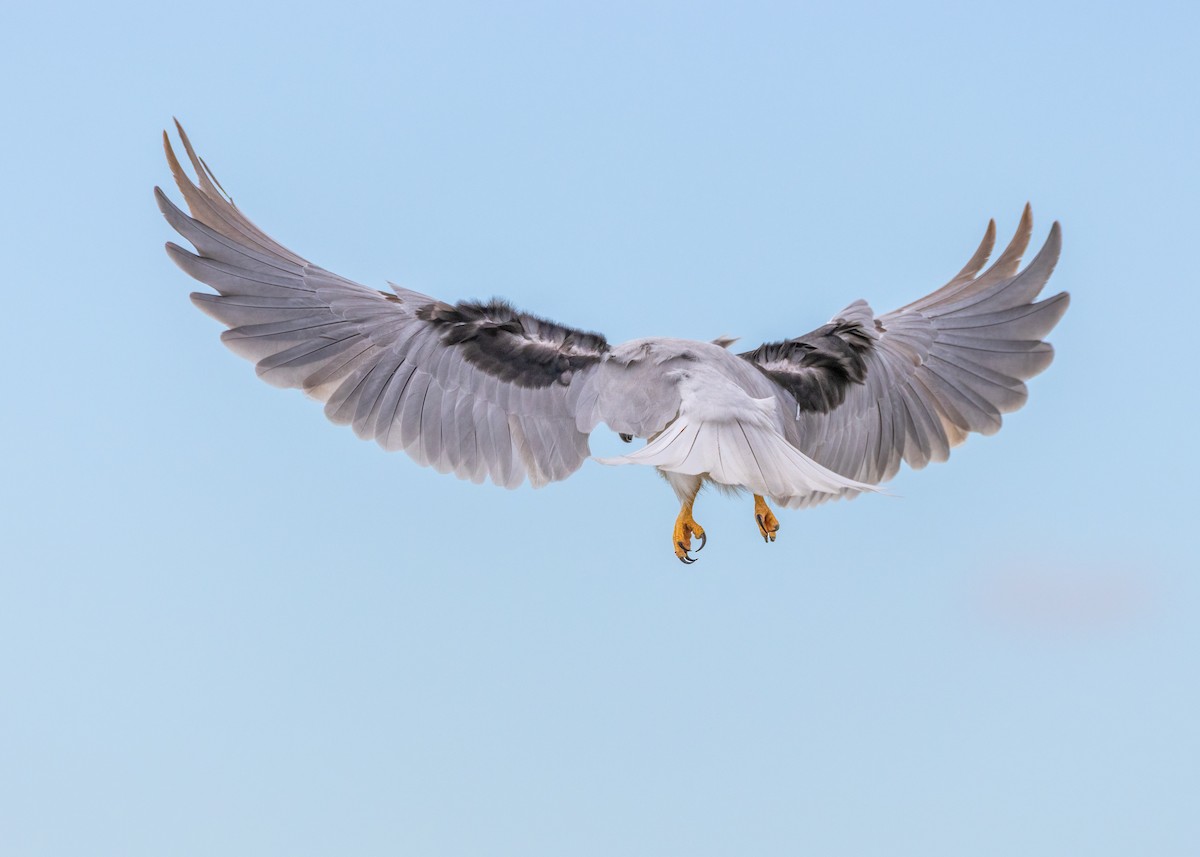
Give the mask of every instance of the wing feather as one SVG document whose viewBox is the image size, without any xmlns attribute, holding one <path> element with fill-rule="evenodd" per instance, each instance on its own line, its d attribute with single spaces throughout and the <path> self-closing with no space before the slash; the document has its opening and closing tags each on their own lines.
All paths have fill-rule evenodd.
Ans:
<svg viewBox="0 0 1200 857">
<path fill-rule="evenodd" d="M 506 487 L 515 487 L 527 478 L 536 486 L 571 475 L 588 456 L 587 422 L 574 408 L 591 369 L 609 349 L 603 338 L 522 313 L 501 302 L 448 304 L 394 285 L 389 293 L 373 290 L 319 268 L 268 236 L 235 207 L 177 122 L 178 133 L 197 180 L 190 179 L 164 133 L 167 162 L 191 214 L 184 213 L 156 187 L 156 200 L 166 220 L 196 252 L 168 242 L 167 253 L 186 273 L 217 290 L 192 294 L 193 303 L 226 326 L 221 339 L 232 351 L 256 363 L 258 375 L 272 385 L 299 388 L 324 403 L 327 417 L 390 450 L 402 449 L 419 462 L 478 482 L 486 478 Z"/>
<path fill-rule="evenodd" d="M 1026 205 L 1015 235 L 993 265 L 980 273 L 994 244 L 995 224 L 990 222 L 982 243 L 965 267 L 940 289 L 893 312 L 877 316 L 858 300 L 817 332 L 743 354 L 781 385 L 779 394 L 799 413 L 791 429 L 791 439 L 817 462 L 846 477 L 873 484 L 893 477 L 903 460 L 916 469 L 947 458 L 951 448 L 963 442 L 970 433 L 992 434 L 1001 427 L 1002 415 L 1020 409 L 1029 395 L 1024 382 L 1047 368 L 1053 358 L 1053 348 L 1043 340 L 1061 318 L 1070 303 L 1066 292 L 1038 301 L 1061 252 L 1061 228 L 1054 223 L 1042 248 L 1024 269 L 1019 268 L 1032 234 L 1032 213 Z M 834 389 L 831 407 L 805 407 L 816 401 L 808 389 L 815 384 Z M 862 366 L 832 359 L 848 349 Z M 839 342 L 829 342 L 830 330 Z"/>
</svg>

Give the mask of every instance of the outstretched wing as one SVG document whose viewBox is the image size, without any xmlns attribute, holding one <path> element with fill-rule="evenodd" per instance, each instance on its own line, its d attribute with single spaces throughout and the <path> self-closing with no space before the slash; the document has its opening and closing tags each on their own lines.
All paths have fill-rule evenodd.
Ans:
<svg viewBox="0 0 1200 857">
<path fill-rule="evenodd" d="M 856 301 L 821 328 L 795 339 L 768 344 L 742 355 L 775 381 L 795 415 L 792 439 L 802 451 L 834 472 L 863 482 L 876 483 L 892 478 L 903 459 L 916 469 L 948 457 L 950 448 L 963 442 L 971 431 L 990 435 L 1001 427 L 1001 415 L 1019 409 L 1028 398 L 1024 381 L 1043 371 L 1053 359 L 1053 348 L 1043 340 L 1068 308 L 1069 296 L 1065 292 L 1035 303 L 1059 259 L 1061 228 L 1055 222 L 1042 249 L 1023 272 L 1019 266 L 1032 232 L 1032 215 L 1027 205 L 1014 238 L 989 270 L 979 274 L 994 247 L 995 225 L 990 223 L 980 247 L 961 272 L 940 289 L 896 311 L 877 317 L 865 301 Z"/>
<path fill-rule="evenodd" d="M 325 404 L 325 414 L 335 423 L 351 425 L 358 437 L 375 440 L 387 450 L 403 449 L 419 463 L 478 482 L 486 478 L 511 489 L 528 477 L 534 487 L 565 478 L 579 468 L 588 455 L 587 435 L 577 428 L 575 401 L 583 378 L 610 348 L 602 336 L 565 327 L 513 309 L 503 302 L 447 304 L 395 285 L 390 293 L 367 288 L 315 266 L 268 237 L 232 204 L 178 125 L 179 134 L 199 181 L 195 185 L 183 170 L 164 132 L 164 144 L 170 168 L 192 214 L 189 218 L 156 187 L 157 202 L 170 225 L 194 246 L 196 254 L 168 242 L 166 251 L 183 270 L 219 293 L 192 293 L 195 304 L 228 327 L 221 339 L 236 353 L 255 362 L 258 375 L 275 386 L 299 388 Z"/>
</svg>

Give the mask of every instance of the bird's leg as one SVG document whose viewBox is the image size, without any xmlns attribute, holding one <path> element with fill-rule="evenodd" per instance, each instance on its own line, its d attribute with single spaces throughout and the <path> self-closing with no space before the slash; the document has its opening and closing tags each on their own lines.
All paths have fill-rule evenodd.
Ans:
<svg viewBox="0 0 1200 857">
<path fill-rule="evenodd" d="M 707 539 L 704 530 L 694 519 L 692 514 L 693 506 L 701 484 L 700 480 L 696 479 L 693 486 L 688 486 L 681 494 L 681 508 L 674 527 L 672 539 L 676 556 L 685 564 L 691 564 L 696 560 L 689 555 L 691 547 L 691 540 L 693 536 L 700 539 L 700 546 L 696 549 L 698 553 L 706 544 Z"/>
<path fill-rule="evenodd" d="M 774 542 L 780 525 L 777 519 L 762 496 L 754 494 L 756 523 L 765 542 Z"/>
<path fill-rule="evenodd" d="M 696 560 L 688 555 L 691 548 L 691 537 L 695 536 L 701 540 L 697 553 L 706 545 L 706 535 L 703 529 L 694 519 L 692 515 L 694 498 L 683 503 L 673 531 L 673 539 L 675 554 L 684 564 L 690 564 Z"/>
</svg>

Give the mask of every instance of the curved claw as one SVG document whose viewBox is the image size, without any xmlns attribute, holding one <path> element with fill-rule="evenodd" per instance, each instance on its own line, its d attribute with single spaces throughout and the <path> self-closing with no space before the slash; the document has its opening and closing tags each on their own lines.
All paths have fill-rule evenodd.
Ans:
<svg viewBox="0 0 1200 857">
<path fill-rule="evenodd" d="M 763 497 L 755 494 L 755 519 L 765 543 L 771 543 L 775 541 L 780 526 L 778 520 L 770 509 Z"/>
<path fill-rule="evenodd" d="M 691 557 L 681 541 L 678 542 L 676 542 L 677 546 L 684 553 L 681 555 L 677 553 L 677 557 L 685 564 L 692 564 L 697 560 Z"/>
<path fill-rule="evenodd" d="M 702 532 L 698 535 L 701 541 L 700 545 L 696 548 L 697 554 L 705 547 L 707 540 L 706 533 Z"/>
</svg>

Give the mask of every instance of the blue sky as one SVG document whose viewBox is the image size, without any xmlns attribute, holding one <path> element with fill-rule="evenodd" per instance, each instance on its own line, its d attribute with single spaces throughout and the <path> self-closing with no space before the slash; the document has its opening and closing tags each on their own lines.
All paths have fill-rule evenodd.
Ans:
<svg viewBox="0 0 1200 857">
<path fill-rule="evenodd" d="M 216 4 L 191 8 L 133 4 L 9 10 L 0 40 L 5 89 L 7 356 L 0 605 L 0 851 L 15 855 L 623 854 L 1176 855 L 1200 850 L 1199 586 L 1194 573 L 1192 326 L 1200 307 L 1191 257 L 1198 195 L 1197 12 L 1182 4 L 825 5 L 565 4 Z M 389 280 L 448 299 L 495 296 L 618 341 L 643 335 L 741 336 L 747 345 L 807 332 L 858 296 L 889 310 L 939 285 L 964 263 L 993 215 L 1005 241 L 1029 199 L 1039 242 L 1055 218 L 1064 224 L 1064 254 L 1050 288 L 1071 290 L 1074 305 L 1052 337 L 1059 355 L 997 437 L 972 439 L 945 464 L 897 477 L 892 493 L 782 516 L 779 542 L 763 546 L 748 501 L 703 495 L 695 512 L 710 538 L 699 563 L 684 569 L 669 550 L 674 496 L 652 472 L 590 464 L 566 483 L 512 493 L 442 477 L 326 423 L 314 402 L 262 385 L 185 298 L 194 285 L 168 261 L 151 187 L 168 181 L 158 135 L 176 114 L 241 208 L 276 238 L 326 267 L 376 287 Z M 620 447 L 598 433 L 597 454 Z"/>
</svg>

